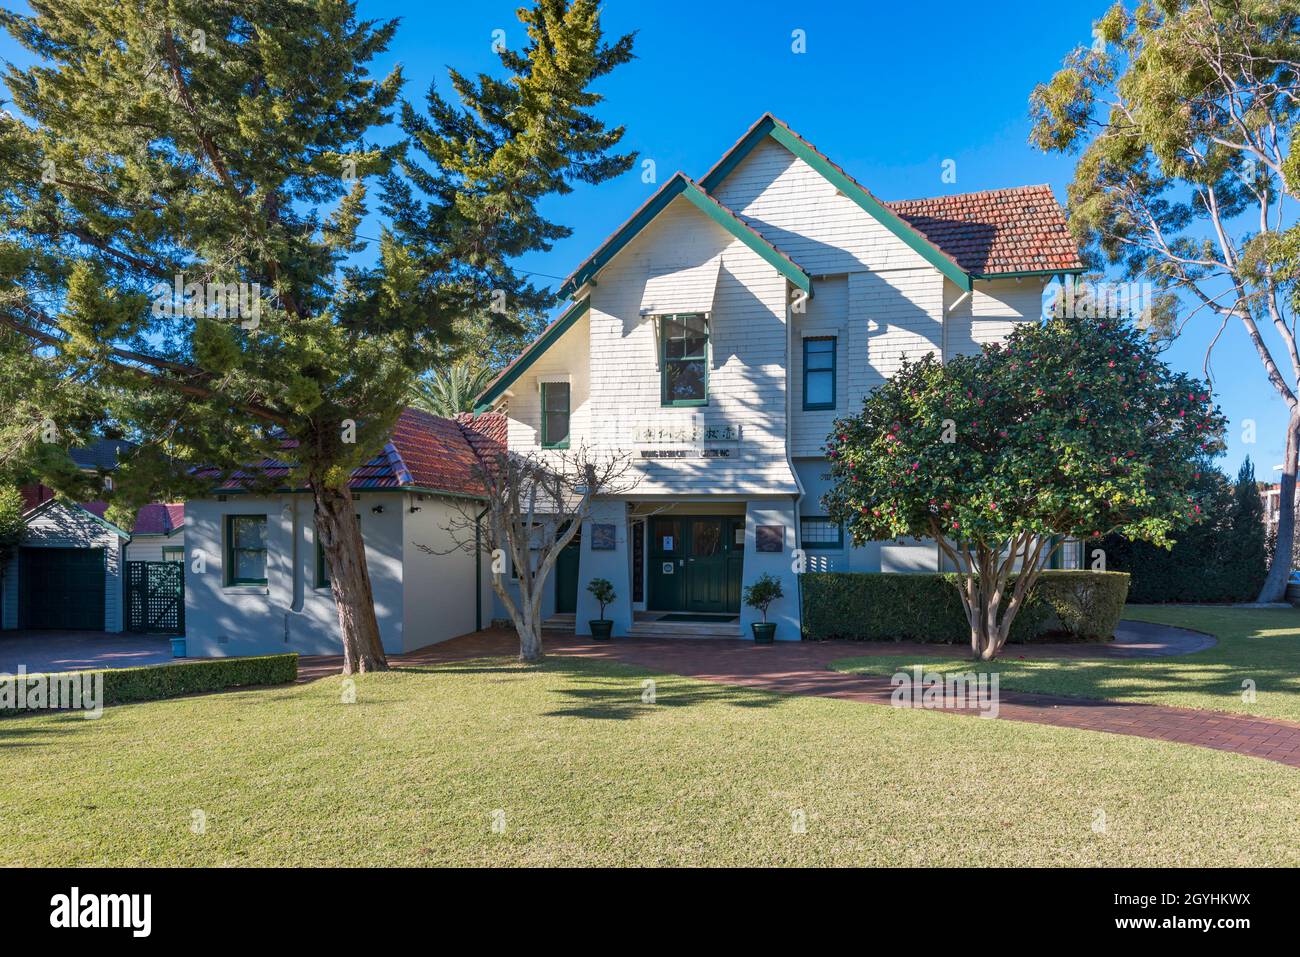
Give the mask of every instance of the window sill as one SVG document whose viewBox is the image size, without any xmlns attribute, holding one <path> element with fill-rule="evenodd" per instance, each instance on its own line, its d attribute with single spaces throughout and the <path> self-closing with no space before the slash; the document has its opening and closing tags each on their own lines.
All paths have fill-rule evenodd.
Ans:
<svg viewBox="0 0 1300 957">
<path fill-rule="evenodd" d="M 661 402 L 661 408 L 694 408 L 705 407 L 709 405 L 709 400 L 684 400 L 672 402 Z"/>
<path fill-rule="evenodd" d="M 833 411 L 837 408 L 834 404 L 826 405 L 813 405 L 805 404 L 803 407 L 803 411 Z"/>
</svg>

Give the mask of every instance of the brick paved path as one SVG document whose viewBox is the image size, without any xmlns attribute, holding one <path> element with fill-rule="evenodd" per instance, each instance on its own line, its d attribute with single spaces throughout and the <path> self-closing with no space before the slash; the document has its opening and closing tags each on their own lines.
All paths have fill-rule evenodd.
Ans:
<svg viewBox="0 0 1300 957">
<path fill-rule="evenodd" d="M 846 674 L 827 670 L 828 663 L 838 659 L 874 653 L 953 657 L 953 646 L 844 642 L 778 642 L 767 647 L 740 640 L 710 639 L 616 639 L 608 643 L 577 636 L 546 637 L 547 654 L 620 662 L 697 679 L 781 693 L 822 696 L 889 706 L 893 689 L 888 676 Z M 1000 691 L 998 719 L 1121 734 L 1193 745 L 1251 755 L 1300 769 L 1300 723 L 1219 712 L 1008 691 Z M 391 657 L 393 666 L 410 666 L 517 652 L 517 639 L 509 632 L 479 632 L 410 654 Z M 339 658 L 303 658 L 299 680 L 309 680 L 339 671 Z M 1079 645 L 1014 649 L 1012 653 L 1034 658 L 1070 647 L 1072 657 L 1081 657 Z M 1143 640 L 1152 641 L 1149 631 Z"/>
</svg>

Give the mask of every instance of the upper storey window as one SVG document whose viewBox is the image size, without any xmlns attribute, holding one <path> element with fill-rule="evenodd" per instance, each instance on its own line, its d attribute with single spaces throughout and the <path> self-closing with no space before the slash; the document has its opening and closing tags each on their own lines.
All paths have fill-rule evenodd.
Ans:
<svg viewBox="0 0 1300 957">
<path fill-rule="evenodd" d="M 662 376 L 661 401 L 664 406 L 694 406 L 707 404 L 708 398 L 709 334 L 708 317 L 702 314 L 666 315 L 661 320 Z"/>
<path fill-rule="evenodd" d="M 542 446 L 546 448 L 568 448 L 570 427 L 570 385 L 566 382 L 544 382 L 541 386 L 542 412 Z"/>
<path fill-rule="evenodd" d="M 803 342 L 804 353 L 803 406 L 805 410 L 835 409 L 836 377 L 836 349 L 837 341 L 835 337 L 805 338 Z"/>
</svg>

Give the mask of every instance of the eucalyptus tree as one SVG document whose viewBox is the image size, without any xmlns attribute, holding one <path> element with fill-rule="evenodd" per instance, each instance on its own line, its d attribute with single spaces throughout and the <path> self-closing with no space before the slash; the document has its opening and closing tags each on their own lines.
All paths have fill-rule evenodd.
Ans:
<svg viewBox="0 0 1300 957">
<path fill-rule="evenodd" d="M 1165 0 L 1141 3 L 1131 11 L 1118 2 L 1095 24 L 1094 43 L 1070 52 L 1060 72 L 1032 92 L 1033 142 L 1044 150 L 1080 153 L 1068 194 L 1069 224 L 1094 265 L 1117 266 L 1127 279 L 1150 282 L 1190 307 L 1171 331 L 1177 333 L 1192 316 L 1207 315 L 1217 324 L 1210 350 L 1228 324 L 1241 324 L 1271 385 L 1288 409 L 1281 487 L 1281 514 L 1273 563 L 1258 598 L 1264 601 L 1281 601 L 1291 564 L 1298 451 L 1300 447 L 1300 349 L 1295 332 L 1300 236 L 1294 224 L 1300 193 L 1300 160 L 1293 148 L 1300 105 L 1300 4 L 1295 0 Z"/>
</svg>

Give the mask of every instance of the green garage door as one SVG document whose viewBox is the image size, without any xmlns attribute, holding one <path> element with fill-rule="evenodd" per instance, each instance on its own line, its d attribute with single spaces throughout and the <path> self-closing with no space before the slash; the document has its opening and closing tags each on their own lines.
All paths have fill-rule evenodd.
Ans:
<svg viewBox="0 0 1300 957">
<path fill-rule="evenodd" d="M 103 549 L 73 548 L 23 548 L 20 553 L 19 580 L 20 591 L 19 627 L 24 629 L 103 630 L 105 602 L 105 555 Z"/>
</svg>

